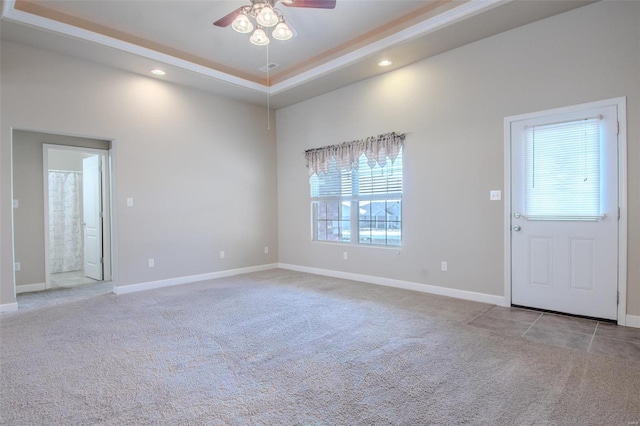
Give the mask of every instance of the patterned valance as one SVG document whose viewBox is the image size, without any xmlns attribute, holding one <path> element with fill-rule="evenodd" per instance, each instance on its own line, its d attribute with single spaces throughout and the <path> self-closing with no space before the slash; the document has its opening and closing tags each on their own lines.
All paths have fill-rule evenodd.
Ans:
<svg viewBox="0 0 640 426">
<path fill-rule="evenodd" d="M 403 145 L 405 134 L 398 134 L 394 132 L 357 140 L 305 151 L 305 155 L 310 177 L 315 173 L 327 174 L 331 161 L 335 159 L 336 167 L 339 171 L 358 169 L 359 159 L 363 153 L 367 157 L 369 166 L 373 167 L 377 164 L 383 168 L 389 159 L 393 163 L 397 157 Z"/>
</svg>

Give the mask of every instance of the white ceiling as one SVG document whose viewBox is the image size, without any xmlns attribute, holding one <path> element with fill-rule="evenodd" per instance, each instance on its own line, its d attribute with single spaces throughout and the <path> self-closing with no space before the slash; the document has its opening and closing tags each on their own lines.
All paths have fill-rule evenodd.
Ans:
<svg viewBox="0 0 640 426">
<path fill-rule="evenodd" d="M 280 108 L 486 37 L 593 2 L 593 0 L 473 0 L 467 1 L 337 0 L 335 9 L 293 8 L 278 4 L 279 8 L 299 34 L 289 41 L 272 41 L 268 48 L 255 46 L 249 43 L 247 34 L 238 34 L 230 28 L 215 27 L 211 23 L 250 1 L 134 0 L 4 0 L 1 30 L 2 38 L 85 59 L 148 76 L 151 69 L 162 67 L 168 74 L 157 78 L 194 87 L 220 95 L 264 105 L 269 92 L 271 107 Z M 258 70 L 268 63 L 279 64 L 270 73 L 268 85 L 265 72 Z M 377 67 L 377 62 L 383 58 L 393 60 L 393 66 L 386 68 Z"/>
</svg>

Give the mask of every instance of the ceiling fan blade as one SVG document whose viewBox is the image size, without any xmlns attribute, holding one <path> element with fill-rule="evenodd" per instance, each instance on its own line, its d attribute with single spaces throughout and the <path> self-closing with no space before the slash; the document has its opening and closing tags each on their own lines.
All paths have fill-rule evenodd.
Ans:
<svg viewBox="0 0 640 426">
<path fill-rule="evenodd" d="M 286 1 L 282 1 L 282 5 L 289 7 L 313 8 L 326 9 L 334 9 L 336 5 L 336 0 L 292 0 Z"/>
<path fill-rule="evenodd" d="M 214 22 L 213 25 L 221 27 L 226 27 L 233 23 L 235 19 L 239 14 L 243 8 L 241 7 L 225 16 L 222 18 Z"/>
</svg>

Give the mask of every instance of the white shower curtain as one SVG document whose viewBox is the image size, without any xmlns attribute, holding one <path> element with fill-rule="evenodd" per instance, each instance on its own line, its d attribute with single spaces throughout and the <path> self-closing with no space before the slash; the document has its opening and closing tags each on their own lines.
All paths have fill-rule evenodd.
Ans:
<svg viewBox="0 0 640 426">
<path fill-rule="evenodd" d="M 48 176 L 49 188 L 49 252 L 51 273 L 74 271 L 83 269 L 82 213 L 82 172 L 64 171 L 50 171 Z"/>
</svg>

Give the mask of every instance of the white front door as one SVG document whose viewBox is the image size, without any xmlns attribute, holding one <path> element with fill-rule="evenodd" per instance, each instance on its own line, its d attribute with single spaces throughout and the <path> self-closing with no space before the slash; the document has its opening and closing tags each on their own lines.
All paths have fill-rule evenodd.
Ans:
<svg viewBox="0 0 640 426">
<path fill-rule="evenodd" d="M 538 116 L 511 122 L 511 266 L 512 304 L 598 318 L 617 319 L 618 259 L 618 112 L 616 106 L 607 106 L 564 113 Z"/>
<path fill-rule="evenodd" d="M 93 155 L 83 159 L 83 214 L 84 236 L 84 272 L 87 277 L 97 280 L 103 280 L 102 247 L 102 190 L 102 180 L 100 168 L 100 161 L 101 159 L 99 155 Z"/>
</svg>

